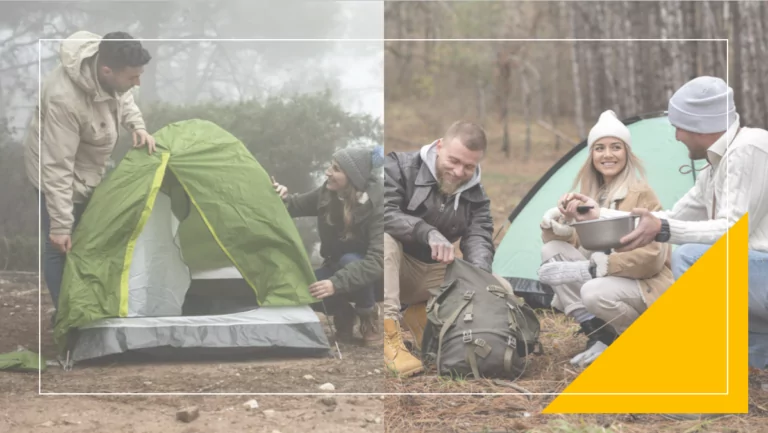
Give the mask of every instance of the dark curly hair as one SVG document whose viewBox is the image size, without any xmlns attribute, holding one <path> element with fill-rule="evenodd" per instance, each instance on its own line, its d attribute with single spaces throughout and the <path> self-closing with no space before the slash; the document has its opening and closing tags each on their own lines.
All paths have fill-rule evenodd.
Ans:
<svg viewBox="0 0 768 433">
<path fill-rule="evenodd" d="M 112 32 L 105 35 L 99 45 L 99 63 L 114 70 L 120 70 L 126 67 L 138 67 L 146 65 L 151 60 L 151 56 L 147 50 L 143 48 L 140 42 L 136 40 L 129 34 L 125 32 Z"/>
</svg>

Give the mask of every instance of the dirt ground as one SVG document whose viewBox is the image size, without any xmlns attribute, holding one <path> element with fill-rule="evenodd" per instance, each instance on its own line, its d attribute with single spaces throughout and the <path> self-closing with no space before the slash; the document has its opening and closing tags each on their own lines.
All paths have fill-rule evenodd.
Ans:
<svg viewBox="0 0 768 433">
<path fill-rule="evenodd" d="M 246 431 L 267 432 L 336 432 L 383 431 L 383 402 L 378 395 L 339 396 L 323 402 L 324 396 L 146 396 L 60 396 L 38 395 L 38 374 L 0 372 L 0 432 L 18 432 L 37 431 L 48 427 L 57 432 L 89 432 L 93 431 L 186 433 Z M 324 383 L 334 384 L 336 393 L 380 393 L 385 375 L 382 370 L 381 346 L 365 347 L 341 344 L 342 361 L 335 357 L 300 359 L 241 360 L 236 362 L 191 360 L 183 362 L 131 361 L 112 360 L 109 364 L 78 364 L 68 373 L 57 366 L 50 366 L 40 377 L 41 393 L 324 393 L 317 388 Z M 38 353 L 38 275 L 0 273 L 0 354 L 16 350 L 19 345 Z M 42 353 L 45 359 L 54 360 L 56 355 L 48 320 L 43 320 Z M 189 406 L 199 407 L 199 417 L 188 424 L 176 420 L 176 411 Z M 43 317 L 49 317 L 50 301 L 43 293 Z M 252 399 L 257 400 L 258 408 L 249 410 L 242 405 Z"/>
</svg>

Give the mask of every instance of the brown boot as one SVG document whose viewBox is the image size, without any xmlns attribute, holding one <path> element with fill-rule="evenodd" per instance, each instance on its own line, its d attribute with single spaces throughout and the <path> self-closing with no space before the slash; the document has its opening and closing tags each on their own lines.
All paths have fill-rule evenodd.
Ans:
<svg viewBox="0 0 768 433">
<path fill-rule="evenodd" d="M 426 302 L 410 305 L 403 314 L 403 321 L 406 327 L 411 333 L 413 337 L 416 349 L 421 350 L 422 337 L 427 322 L 426 311 Z"/>
<path fill-rule="evenodd" d="M 379 327 L 379 309 L 378 305 L 374 305 L 371 309 L 361 310 L 357 310 L 357 313 L 360 320 L 360 324 L 359 328 L 363 341 L 363 345 L 373 345 L 380 341 L 382 336 Z"/>
<path fill-rule="evenodd" d="M 389 318 L 384 318 L 384 354 L 385 364 L 389 370 L 397 374 L 402 377 L 408 377 L 423 371 L 423 367 L 422 362 L 411 354 L 404 345 L 399 324 L 396 320 Z"/>
<path fill-rule="evenodd" d="M 333 316 L 333 320 L 335 331 L 335 335 L 336 341 L 346 343 L 354 343 L 354 338 L 353 333 L 356 316 L 354 309 L 351 305 L 344 303 L 345 307 L 340 307 L 340 311 Z"/>
</svg>

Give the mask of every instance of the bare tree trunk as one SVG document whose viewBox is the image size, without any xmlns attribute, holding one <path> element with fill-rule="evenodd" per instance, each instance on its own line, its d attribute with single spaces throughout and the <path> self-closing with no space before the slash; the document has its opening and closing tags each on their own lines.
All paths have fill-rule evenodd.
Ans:
<svg viewBox="0 0 768 433">
<path fill-rule="evenodd" d="M 615 72 L 618 66 L 615 60 L 615 53 L 617 46 L 621 49 L 617 42 L 600 42 L 602 54 L 603 71 L 605 76 L 605 85 L 600 87 L 603 89 L 604 96 L 601 100 L 602 109 L 610 107 L 619 111 L 618 106 L 617 82 L 615 78 Z M 610 10 L 610 6 L 608 3 L 600 5 L 600 15 L 602 18 L 600 22 L 601 33 L 604 38 L 611 38 L 612 28 L 615 20 Z"/>
<path fill-rule="evenodd" d="M 756 89 L 759 91 L 751 95 L 760 95 L 755 99 L 757 112 L 752 118 L 753 122 L 764 125 L 768 124 L 768 107 L 765 95 L 768 90 L 768 85 L 765 78 L 768 74 L 768 67 L 765 60 L 760 61 L 766 52 L 765 33 L 764 35 L 765 28 L 762 22 L 757 18 L 761 16 L 762 3 L 752 2 L 747 5 L 750 9 L 750 31 L 749 31 L 751 42 L 752 63 L 755 67 L 754 72 Z"/>
<path fill-rule="evenodd" d="M 752 70 L 755 57 L 749 55 L 752 45 L 751 40 L 751 35 L 749 31 L 749 20 L 748 10 L 739 2 L 732 3 L 734 10 L 734 31 L 740 35 L 740 39 L 738 44 L 733 44 L 732 47 L 739 52 L 739 63 L 735 71 L 740 71 L 741 85 L 741 104 L 744 108 L 744 116 L 745 122 L 753 122 L 755 110 L 753 94 L 757 89 L 754 88 Z M 742 16 L 743 11 L 748 13 Z"/>
<path fill-rule="evenodd" d="M 748 88 L 748 84 L 740 79 L 741 71 L 745 70 L 742 61 L 742 51 L 743 51 L 741 14 L 737 3 L 731 2 L 723 2 L 724 14 L 724 23 L 727 29 L 726 33 L 730 42 L 728 50 L 728 55 L 731 65 L 729 65 L 729 83 L 733 88 L 736 107 L 740 109 L 742 115 L 742 119 L 747 119 L 749 114 L 749 110 L 746 104 L 744 88 Z"/>
<path fill-rule="evenodd" d="M 551 120 L 553 128 L 557 129 L 560 112 L 559 102 L 560 86 L 560 44 L 554 44 L 555 55 L 553 57 L 554 64 L 552 70 L 550 85 L 551 104 L 550 111 Z M 555 15 L 556 24 L 556 38 L 562 38 L 562 8 L 558 8 L 557 3 L 550 3 L 550 12 Z M 559 150 L 561 145 L 561 138 L 555 135 L 555 150 Z"/>
<path fill-rule="evenodd" d="M 503 126 L 503 133 L 502 150 L 508 159 L 510 155 L 510 149 L 508 123 L 510 90 L 511 67 L 509 54 L 502 50 L 497 53 L 497 62 L 499 82 L 499 92 L 501 121 Z"/>
<path fill-rule="evenodd" d="M 673 42 L 674 46 L 673 54 L 674 53 L 673 61 L 674 65 L 675 79 L 674 87 L 676 88 L 680 86 L 687 80 L 689 63 L 688 58 L 689 52 L 680 52 L 687 47 L 688 43 L 680 42 Z M 685 4 L 676 4 L 671 9 L 676 12 L 672 18 L 673 28 L 677 28 L 676 38 L 681 39 L 685 39 L 685 29 L 683 17 L 683 8 Z"/>
<path fill-rule="evenodd" d="M 627 66 L 626 82 L 628 89 L 627 95 L 628 105 L 627 109 L 628 113 L 635 114 L 639 111 L 638 105 L 636 82 L 635 58 L 638 56 L 637 44 L 630 40 L 626 50 L 627 55 L 626 62 L 622 62 Z M 629 1 L 623 1 L 623 13 L 625 18 L 624 27 L 625 34 L 631 37 L 633 35 L 632 18 L 631 20 L 632 13 Z"/>
<path fill-rule="evenodd" d="M 573 41 L 571 44 L 571 55 L 572 73 L 574 93 L 575 121 L 578 133 L 580 138 L 586 137 L 584 121 L 584 106 L 581 88 L 578 46 L 579 42 Z M 574 3 L 566 6 L 565 2 L 561 2 L 561 7 L 566 8 L 569 12 L 569 17 L 571 32 L 571 38 L 577 39 L 576 28 L 576 21 L 574 7 Z"/>
<path fill-rule="evenodd" d="M 594 51 L 596 51 L 598 47 L 597 43 L 593 42 L 587 42 L 588 45 L 585 48 L 585 62 L 587 66 L 588 96 L 589 94 L 589 107 L 588 118 L 591 120 L 595 116 L 599 109 L 598 104 L 597 83 L 596 85 L 597 74 L 594 67 L 595 57 Z"/>
<path fill-rule="evenodd" d="M 526 127 L 525 145 L 524 156 L 524 162 L 529 160 L 531 149 L 531 94 L 528 82 L 527 72 L 525 70 L 524 66 L 521 65 L 519 71 L 521 80 L 521 84 L 523 108 L 523 115 Z"/>
<path fill-rule="evenodd" d="M 482 79 L 478 78 L 476 81 L 477 105 L 478 116 L 479 122 L 482 126 L 485 126 L 486 112 L 486 104 L 485 85 Z"/>
<path fill-rule="evenodd" d="M 709 74 L 712 75 L 720 75 L 719 72 L 718 67 L 725 60 L 724 49 L 721 56 L 721 47 L 725 44 L 720 42 L 710 42 L 707 50 L 708 56 L 705 65 L 706 69 L 698 74 L 703 75 Z M 712 1 L 705 1 L 702 11 L 704 18 L 706 32 L 705 34 L 706 38 L 713 39 L 723 35 L 718 32 L 716 19 L 712 9 Z"/>
<path fill-rule="evenodd" d="M 644 65 L 639 65 L 640 68 L 645 71 L 644 78 L 645 83 L 650 91 L 644 93 L 644 97 L 642 100 L 643 110 L 645 111 L 652 107 L 656 107 L 659 100 L 664 100 L 666 96 L 665 79 L 665 65 L 662 46 L 663 42 L 651 43 L 649 51 L 649 61 Z M 658 4 L 654 3 L 642 3 L 648 10 L 647 14 L 649 34 L 660 34 L 660 27 L 658 18 Z"/>
<path fill-rule="evenodd" d="M 662 56 L 662 62 L 664 82 L 663 81 L 665 99 L 669 99 L 672 95 L 673 91 L 673 86 L 676 81 L 673 69 L 674 65 L 670 62 L 676 62 L 677 58 L 674 42 L 662 42 L 662 51 L 669 54 L 668 56 Z M 659 2 L 660 12 L 660 17 L 661 39 L 669 39 L 670 35 L 670 29 L 672 26 L 667 3 L 666 1 Z"/>
</svg>

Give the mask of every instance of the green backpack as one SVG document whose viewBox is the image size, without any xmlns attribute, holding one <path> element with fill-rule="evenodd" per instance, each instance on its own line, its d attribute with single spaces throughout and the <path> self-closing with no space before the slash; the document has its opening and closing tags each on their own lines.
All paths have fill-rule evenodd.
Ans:
<svg viewBox="0 0 768 433">
<path fill-rule="evenodd" d="M 427 321 L 422 340 L 422 360 L 425 366 L 436 364 L 438 375 L 458 375 L 465 378 L 471 372 L 474 378 L 502 378 L 514 381 L 523 375 L 531 353 L 542 353 L 539 339 L 540 323 L 533 310 L 510 290 L 505 289 L 493 275 L 457 258 L 447 269 L 444 282 L 439 288 L 431 290 L 432 297 L 427 305 Z"/>
</svg>

